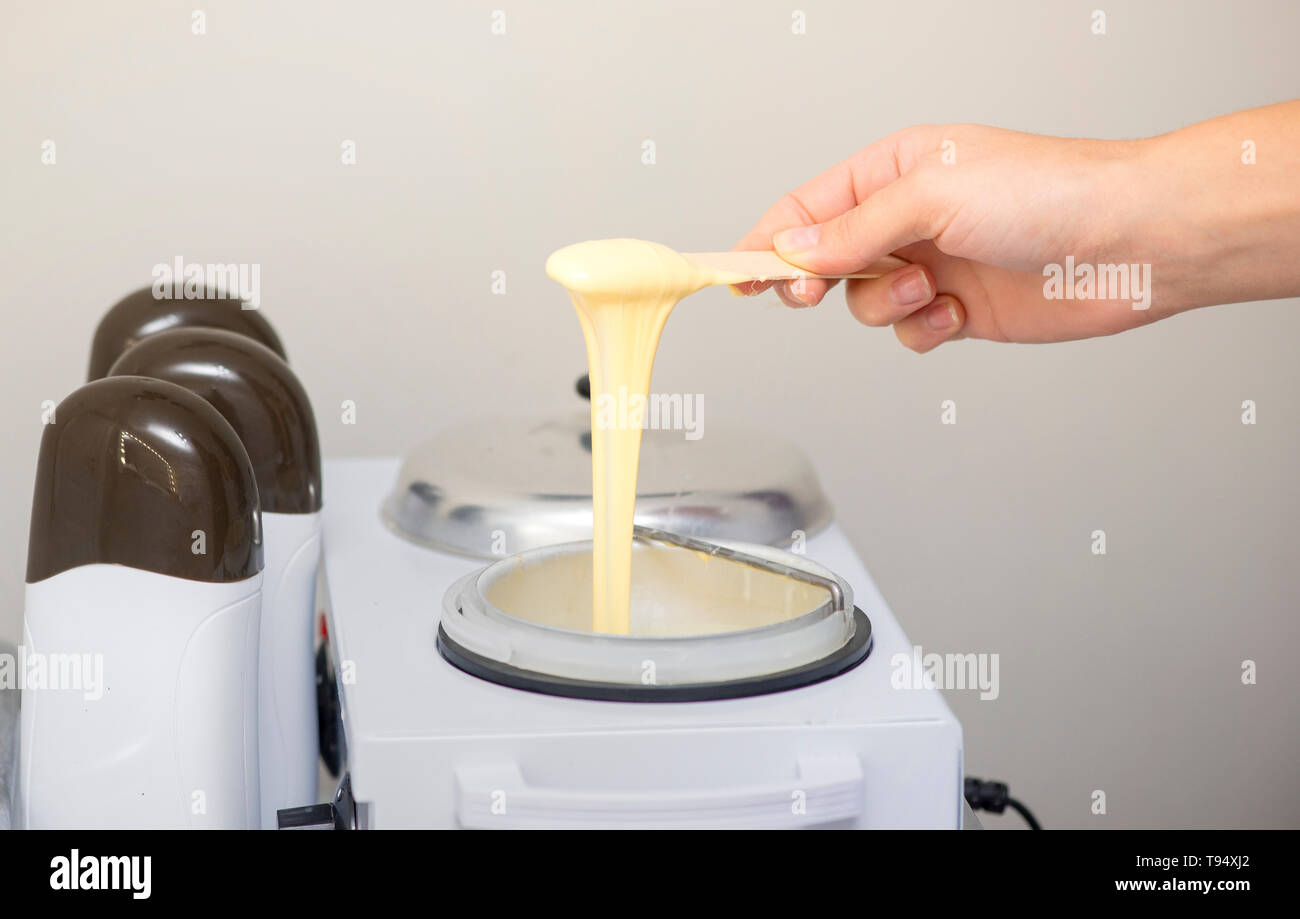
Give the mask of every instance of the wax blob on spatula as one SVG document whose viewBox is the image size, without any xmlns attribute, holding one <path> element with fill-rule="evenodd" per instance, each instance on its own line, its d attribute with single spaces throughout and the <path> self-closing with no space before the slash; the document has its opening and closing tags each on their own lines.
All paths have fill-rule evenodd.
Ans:
<svg viewBox="0 0 1300 919">
<path fill-rule="evenodd" d="M 905 260 L 895 256 L 887 256 L 857 272 L 838 274 L 818 274 L 789 263 L 771 250 L 681 253 L 660 244 L 634 239 L 605 239 L 575 244 L 553 253 L 546 265 L 547 273 L 570 290 L 591 294 L 623 295 L 640 290 L 674 290 L 679 298 L 708 286 L 801 279 L 825 279 L 878 278 L 908 264 Z"/>
</svg>

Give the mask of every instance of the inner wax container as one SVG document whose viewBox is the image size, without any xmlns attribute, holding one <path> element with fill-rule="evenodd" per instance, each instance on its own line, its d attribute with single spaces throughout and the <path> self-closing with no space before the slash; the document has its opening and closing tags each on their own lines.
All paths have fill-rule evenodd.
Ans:
<svg viewBox="0 0 1300 919">
<path fill-rule="evenodd" d="M 593 633 L 591 541 L 545 547 L 507 557 L 456 581 L 445 595 L 437 645 L 446 660 L 475 676 L 515 688 L 571 697 L 624 701 L 693 701 L 747 696 L 792 688 L 835 676 L 859 663 L 870 650 L 871 628 L 866 616 L 853 606 L 850 586 L 825 568 L 797 555 L 770 547 L 734 542 L 705 543 L 639 527 L 633 555 L 630 635 Z"/>
</svg>

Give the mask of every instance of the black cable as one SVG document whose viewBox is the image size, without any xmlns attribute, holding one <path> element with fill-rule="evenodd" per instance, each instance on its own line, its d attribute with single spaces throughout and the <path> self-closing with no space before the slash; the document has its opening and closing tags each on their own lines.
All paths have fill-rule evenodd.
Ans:
<svg viewBox="0 0 1300 919">
<path fill-rule="evenodd" d="M 1026 822 L 1031 830 L 1041 830 L 1041 826 L 1028 808 L 1016 799 L 1008 796 L 1006 804 L 1019 813 Z"/>
<path fill-rule="evenodd" d="M 1025 805 L 1010 796 L 1008 785 L 1002 782 L 984 780 L 973 777 L 966 777 L 964 781 L 964 797 L 973 811 L 983 810 L 998 814 L 1003 813 L 1006 807 L 1010 807 L 1022 816 L 1031 830 L 1038 830 L 1042 827 Z"/>
</svg>

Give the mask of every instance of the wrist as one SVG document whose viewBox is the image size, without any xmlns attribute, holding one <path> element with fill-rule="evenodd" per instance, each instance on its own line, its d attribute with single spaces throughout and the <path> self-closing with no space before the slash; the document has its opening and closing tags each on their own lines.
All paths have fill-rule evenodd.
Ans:
<svg viewBox="0 0 1300 919">
<path fill-rule="evenodd" d="M 1300 288 L 1300 269 L 1293 254 L 1300 249 L 1300 184 L 1293 180 L 1298 167 L 1296 119 L 1268 119 L 1257 110 L 1199 124 L 1158 137 L 1132 142 L 1131 155 L 1121 157 L 1125 191 L 1118 257 L 1151 265 L 1154 318 L 1201 306 L 1296 295 Z"/>
<path fill-rule="evenodd" d="M 1199 217 L 1202 205 L 1195 192 L 1203 183 L 1192 179 L 1187 164 L 1177 162 L 1174 148 L 1162 137 L 1109 143 L 1102 167 L 1098 170 L 1094 216 L 1099 228 L 1093 235 L 1093 261 L 1098 264 L 1119 264 L 1133 266 L 1150 279 L 1149 302 L 1145 311 L 1134 311 L 1134 326 L 1203 305 L 1197 302 L 1198 266 L 1212 257 L 1217 242 Z"/>
</svg>

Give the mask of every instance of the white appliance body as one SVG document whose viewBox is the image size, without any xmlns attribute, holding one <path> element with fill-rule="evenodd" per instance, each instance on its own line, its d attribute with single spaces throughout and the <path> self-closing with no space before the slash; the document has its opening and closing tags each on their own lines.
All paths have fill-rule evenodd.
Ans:
<svg viewBox="0 0 1300 919">
<path fill-rule="evenodd" d="M 316 586 L 321 542 L 321 513 L 300 514 L 262 513 L 264 559 L 261 626 L 259 696 L 259 743 L 262 828 L 277 829 L 277 809 L 314 804 L 318 797 L 319 736 L 314 659 Z"/>
<path fill-rule="evenodd" d="M 199 582 L 112 564 L 92 564 L 71 569 L 26 586 L 17 819 L 26 828 L 255 828 L 260 824 L 257 745 L 258 649 L 262 575 L 227 583 Z"/>
<path fill-rule="evenodd" d="M 910 660 L 914 650 L 840 529 L 834 525 L 807 542 L 807 555 L 847 580 L 873 627 L 874 649 L 860 666 L 821 683 L 773 694 L 721 701 L 680 703 L 597 702 L 536 694 L 489 683 L 461 671 L 444 660 L 434 646 L 443 594 L 455 580 L 487 563 L 410 544 L 384 527 L 377 510 L 400 465 L 394 458 L 327 461 L 324 485 L 332 499 L 323 516 L 330 647 L 340 689 L 345 755 L 360 826 L 377 828 L 750 827 L 959 828 L 962 821 L 962 728 L 936 689 L 893 686 L 897 654 Z"/>
</svg>

